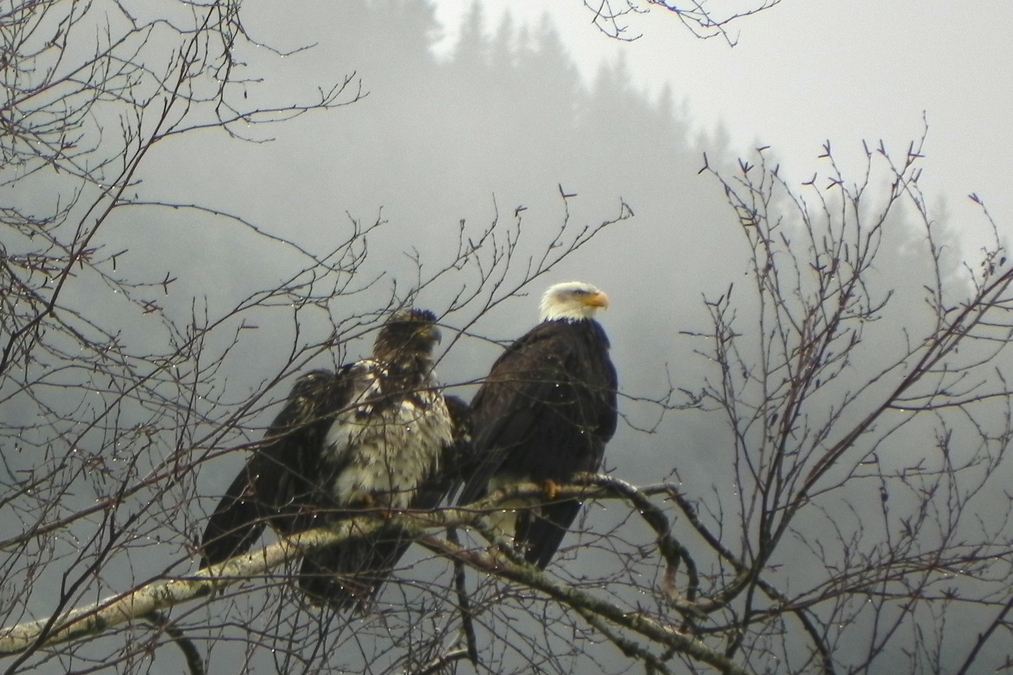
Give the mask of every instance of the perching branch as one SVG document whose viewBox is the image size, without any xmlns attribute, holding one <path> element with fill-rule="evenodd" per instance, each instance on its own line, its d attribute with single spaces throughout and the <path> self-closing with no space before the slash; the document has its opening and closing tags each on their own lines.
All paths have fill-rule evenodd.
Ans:
<svg viewBox="0 0 1013 675">
<path fill-rule="evenodd" d="M 0 630 L 0 655 L 12 655 L 31 648 L 44 648 L 94 635 L 126 622 L 143 619 L 155 612 L 201 598 L 212 597 L 239 581 L 260 576 L 288 561 L 355 536 L 362 536 L 395 523 L 426 547 L 459 564 L 466 564 L 481 571 L 540 590 L 586 615 L 594 626 L 600 618 L 621 629 L 635 631 L 661 646 L 683 652 L 730 673 L 743 672 L 718 653 L 677 630 L 645 616 L 632 616 L 607 600 L 550 580 L 548 575 L 499 551 L 510 546 L 482 523 L 485 516 L 501 503 L 522 500 L 533 502 L 545 497 L 543 485 L 518 483 L 496 491 L 472 505 L 429 512 L 384 513 L 382 519 L 369 514 L 299 534 L 185 577 L 154 581 L 139 588 L 60 615 Z M 670 586 L 675 577 L 674 568 L 690 559 L 687 551 L 672 537 L 664 511 L 649 499 L 651 495 L 669 495 L 675 486 L 660 484 L 641 490 L 616 478 L 589 474 L 580 484 L 559 486 L 556 497 L 589 500 L 613 499 L 625 501 L 657 532 L 657 546 L 668 568 L 665 591 L 681 610 L 700 617 L 707 608 L 679 598 Z M 432 529 L 472 526 L 495 544 L 486 553 L 466 549 L 451 538 L 446 540 L 431 535 Z M 612 636 L 622 648 L 629 650 L 631 646 Z M 478 647 L 471 647 L 467 651 L 471 655 Z"/>
</svg>

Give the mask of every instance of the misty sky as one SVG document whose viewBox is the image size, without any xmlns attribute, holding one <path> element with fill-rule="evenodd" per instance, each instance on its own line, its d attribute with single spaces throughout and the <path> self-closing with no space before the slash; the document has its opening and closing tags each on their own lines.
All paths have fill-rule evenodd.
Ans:
<svg viewBox="0 0 1013 675">
<path fill-rule="evenodd" d="M 861 139 L 886 141 L 888 148 L 900 148 L 922 133 L 924 111 L 929 127 L 926 170 L 922 183 L 930 195 L 945 197 L 955 218 L 973 217 L 977 209 L 964 197 L 972 191 L 982 196 L 999 223 L 1013 224 L 1013 199 L 1007 180 L 1013 149 L 1013 130 L 1007 120 L 1013 105 L 1013 52 L 1008 33 L 1013 21 L 1013 3 L 975 1 L 956 4 L 945 0 L 836 2 L 831 0 L 784 0 L 780 5 L 731 25 L 738 42 L 733 49 L 719 38 L 705 41 L 694 38 L 673 16 L 657 8 L 628 18 L 629 33 L 642 36 L 631 44 L 608 40 L 589 23 L 591 14 L 579 0 L 523 0 L 508 2 L 492 0 L 483 4 L 489 24 L 495 26 L 506 11 L 518 22 L 536 23 L 549 16 L 588 82 L 603 59 L 626 58 L 633 80 L 655 92 L 668 83 L 679 100 L 685 100 L 694 126 L 707 130 L 724 123 L 736 149 L 745 150 L 758 142 L 775 146 L 799 177 L 814 171 L 821 144 L 828 139 L 857 161 Z M 437 15 L 447 27 L 441 49 L 449 49 L 472 0 L 436 0 Z M 752 4 L 725 0 L 707 4 L 715 13 Z"/>
</svg>

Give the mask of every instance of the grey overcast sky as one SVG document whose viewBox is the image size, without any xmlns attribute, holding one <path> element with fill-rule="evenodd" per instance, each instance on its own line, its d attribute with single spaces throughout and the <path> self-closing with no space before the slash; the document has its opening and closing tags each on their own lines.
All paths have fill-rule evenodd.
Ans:
<svg viewBox="0 0 1013 675">
<path fill-rule="evenodd" d="M 608 39 L 591 24 L 591 12 L 578 0 L 490 0 L 482 4 L 491 31 L 508 10 L 515 23 L 536 24 L 548 15 L 588 81 L 604 59 L 626 58 L 631 76 L 653 92 L 671 83 L 677 101 L 685 101 L 698 128 L 709 131 L 723 123 L 735 148 L 744 150 L 759 142 L 773 146 L 795 176 L 806 177 L 814 171 L 821 144 L 830 138 L 836 150 L 858 160 L 862 139 L 886 142 L 888 149 L 899 150 L 922 132 L 924 111 L 929 129 L 923 186 L 929 198 L 944 197 L 955 223 L 977 212 L 966 196 L 973 191 L 982 197 L 1000 225 L 1013 229 L 1013 195 L 1008 186 L 1013 137 L 1009 117 L 1013 102 L 1013 52 L 1008 35 L 1013 23 L 1013 2 L 911 0 L 783 0 L 779 6 L 731 24 L 738 43 L 733 49 L 720 39 L 700 40 L 691 35 L 673 15 L 657 8 L 629 18 L 629 32 L 642 36 L 631 44 Z M 471 0 L 436 0 L 437 16 L 446 29 L 442 46 L 449 49 L 454 43 L 461 18 L 471 6 Z M 744 3 L 721 0 L 708 5 L 716 12 Z"/>
</svg>

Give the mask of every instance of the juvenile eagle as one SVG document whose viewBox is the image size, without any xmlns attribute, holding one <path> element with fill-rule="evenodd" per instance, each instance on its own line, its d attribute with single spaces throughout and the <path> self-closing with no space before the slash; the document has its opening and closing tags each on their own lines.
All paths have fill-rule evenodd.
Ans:
<svg viewBox="0 0 1013 675">
<path fill-rule="evenodd" d="M 541 302 L 541 323 L 511 345 L 497 360 L 471 404 L 475 434 L 473 451 L 476 465 L 459 498 L 459 504 L 466 505 L 507 484 L 524 480 L 545 484 L 549 494 L 553 483 L 566 483 L 577 473 L 598 471 L 605 447 L 617 427 L 617 375 L 608 354 L 610 344 L 601 325 L 592 318 L 598 309 L 608 307 L 608 297 L 592 285 L 580 282 L 555 284 L 546 291 Z M 514 541 L 529 562 L 545 569 L 582 506 L 578 501 L 547 498 L 538 505 L 516 510 L 513 524 Z"/>
<path fill-rule="evenodd" d="M 318 369 L 301 377 L 265 437 L 218 504 L 202 537 L 202 568 L 248 551 L 267 523 L 284 536 L 338 520 L 385 510 L 436 508 L 458 478 L 456 471 L 471 441 L 467 404 L 441 393 L 433 372 L 433 349 L 441 337 L 431 311 L 402 310 L 394 313 L 378 333 L 371 358 L 343 366 L 336 374 Z M 352 538 L 304 557 L 299 584 L 314 599 L 342 609 L 361 605 L 375 595 L 411 542 L 392 525 L 368 535 Z"/>
</svg>

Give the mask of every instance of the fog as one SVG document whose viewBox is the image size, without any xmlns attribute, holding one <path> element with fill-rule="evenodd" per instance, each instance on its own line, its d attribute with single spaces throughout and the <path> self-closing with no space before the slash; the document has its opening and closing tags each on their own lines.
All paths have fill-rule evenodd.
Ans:
<svg viewBox="0 0 1013 675">
<path fill-rule="evenodd" d="M 417 0 L 317 1 L 293 6 L 260 1 L 244 4 L 244 27 L 251 38 L 274 48 L 246 46 L 236 56 L 264 81 L 249 85 L 250 102 L 264 108 L 347 80 L 346 106 L 266 126 L 249 125 L 249 143 L 212 131 L 171 139 L 152 150 L 136 179 L 139 201 L 202 205 L 215 212 L 132 207 L 113 214 L 102 234 L 106 249 L 127 251 L 119 269 L 125 276 L 149 282 L 166 319 L 185 325 L 195 316 L 224 317 L 254 292 L 289 281 L 303 264 L 296 248 L 265 240 L 264 232 L 321 256 L 359 229 L 377 226 L 367 236 L 368 250 L 351 283 L 362 290 L 332 299 L 319 313 L 259 309 L 243 317 L 257 328 L 241 331 L 207 386 L 218 399 L 238 404 L 274 379 L 237 435 L 251 440 L 259 437 L 292 382 L 292 345 L 311 345 L 341 334 L 341 345 L 298 361 L 299 369 L 331 366 L 366 355 L 374 326 L 392 297 L 438 311 L 447 338 L 438 371 L 441 381 L 466 397 L 487 371 L 499 347 L 535 325 L 540 292 L 551 283 L 580 278 L 608 292 L 613 304 L 600 319 L 611 339 L 620 382 L 621 427 L 606 453 L 605 468 L 635 485 L 673 479 L 690 499 L 708 504 L 708 517 L 734 505 L 737 487 L 728 469 L 734 441 L 722 415 L 690 408 L 687 394 L 715 375 L 704 334 L 711 330 L 705 299 L 741 297 L 739 327 L 750 326 L 757 308 L 750 297 L 749 248 L 722 188 L 704 164 L 733 175 L 737 161 L 722 130 L 703 134 L 681 92 L 648 93 L 638 88 L 623 58 L 603 63 L 590 85 L 585 83 L 551 23 L 520 24 L 507 17 L 490 26 L 476 4 L 449 54 L 432 52 L 444 32 L 429 4 Z M 881 246 L 888 264 L 874 266 L 869 283 L 872 296 L 892 297 L 848 371 L 814 395 L 812 407 L 831 406 L 905 351 L 904 334 L 914 342 L 935 320 L 925 309 L 923 286 L 934 278 L 925 261 L 924 233 L 900 211 L 889 218 Z M 566 242 L 581 228 L 619 218 L 546 273 L 481 316 L 476 305 L 454 306 L 454 296 L 478 283 L 472 270 L 443 274 L 415 294 L 417 279 L 452 262 L 460 237 L 476 238 L 490 226 L 517 233 L 517 263 L 505 278 L 512 284 L 524 278 L 526 256 L 539 256 L 564 223 Z M 200 498 L 185 504 L 170 528 L 188 533 L 189 541 L 161 541 L 179 574 L 186 570 L 186 546 L 199 537 L 202 522 L 245 458 L 234 452 L 202 463 L 195 480 Z M 144 321 L 124 317 L 111 299 L 118 291 L 83 280 L 69 285 L 65 302 L 94 308 L 94 316 L 121 331 L 122 340 L 159 352 L 160 332 Z M 901 469 L 931 454 L 933 428 L 914 424 L 876 448 L 878 459 Z M 833 497 L 854 511 L 851 530 L 871 539 L 890 529 L 874 484 L 867 493 Z M 950 248 L 941 261 L 954 298 L 967 294 L 969 276 L 955 252 L 960 245 L 941 208 L 935 208 L 938 235 Z M 792 589 L 819 582 L 824 569 L 809 568 L 803 547 L 788 545 L 774 563 L 790 571 Z M 557 573 L 577 579 L 612 559 L 592 550 L 567 554 Z M 121 565 L 125 579 L 140 580 L 171 566 L 153 549 Z M 231 672 L 243 647 L 221 643 L 210 652 L 210 672 Z M 610 531 L 622 517 L 612 508 L 594 507 L 582 526 L 591 531 Z M 612 646 L 587 644 L 588 658 L 619 672 L 627 661 Z M 907 643 L 886 648 L 874 672 L 888 673 Z M 419 566 L 412 574 L 446 582 L 447 570 L 436 561 Z M 0 413 L 7 421 L 34 414 L 27 401 Z M 198 611 L 222 618 L 243 596 Z M 56 589 L 33 596 L 32 611 L 43 614 Z M 178 664 L 168 658 L 152 663 L 152 672 L 178 672 Z M 894 381 L 887 377 L 870 390 L 869 408 Z M 233 340 L 231 332 L 206 346 L 215 354 Z M 818 529 L 824 521 L 817 512 L 797 526 Z M 894 516 L 905 518 L 905 496 L 897 494 Z M 841 421 L 851 424 L 867 412 L 859 406 Z M 346 636 L 337 645 L 373 653 Z M 676 388 L 668 411 L 655 401 Z M 253 663 L 267 673 L 274 667 L 262 654 Z M 768 163 L 777 165 L 778 147 L 765 150 Z M 213 212 L 235 213 L 247 222 L 222 218 Z M 77 496 L 86 505 L 101 488 Z M 32 464 L 23 457 L 12 462 L 16 470 Z M 587 662 L 577 662 L 574 672 L 589 672 Z M 979 627 L 968 620 L 969 640 Z M 993 643 L 995 663 L 1004 651 Z"/>
</svg>

